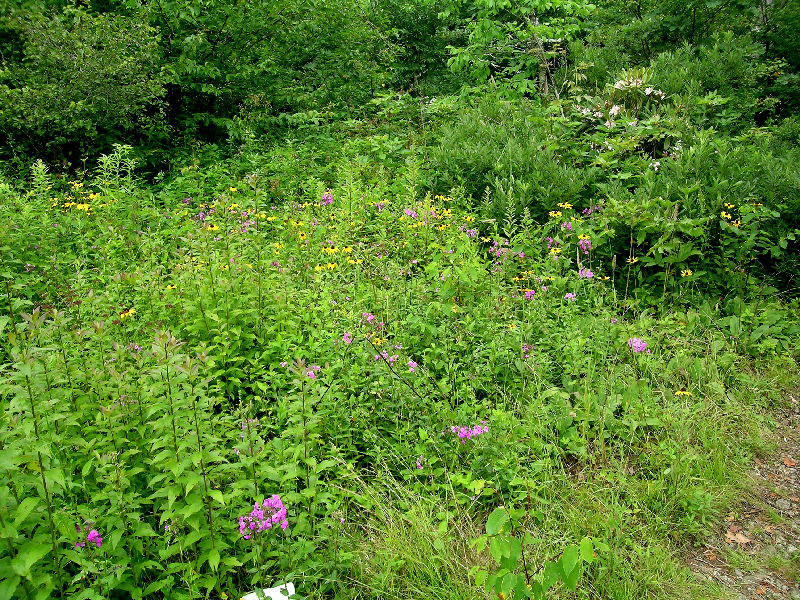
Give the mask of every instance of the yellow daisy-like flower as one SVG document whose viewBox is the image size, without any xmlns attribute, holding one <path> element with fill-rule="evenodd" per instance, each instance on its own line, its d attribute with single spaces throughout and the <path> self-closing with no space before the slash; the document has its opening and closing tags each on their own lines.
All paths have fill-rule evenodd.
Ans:
<svg viewBox="0 0 800 600">
<path fill-rule="evenodd" d="M 353 251 L 352 247 L 345 247 L 340 250 L 344 253 L 350 254 Z"/>
<path fill-rule="evenodd" d="M 625 260 L 629 264 L 633 264 L 637 263 L 639 259 L 636 257 L 631 257 Z"/>
<path fill-rule="evenodd" d="M 558 218 L 562 216 L 562 212 L 560 211 L 551 211 L 550 210 L 549 215 L 551 218 Z"/>
<path fill-rule="evenodd" d="M 266 218 L 267 221 L 273 221 L 277 220 L 277 216 L 276 218 L 274 215 Z M 262 214 L 263 216 L 263 213 Z"/>
<path fill-rule="evenodd" d="M 219 264 L 219 269 L 222 270 L 227 270 L 229 269 L 229 265 L 227 264 L 221 264 L 220 266 Z"/>
<path fill-rule="evenodd" d="M 474 217 L 469 215 L 468 215 L 464 217 L 464 221 L 465 221 L 469 223 L 474 222 Z"/>
<path fill-rule="evenodd" d="M 730 209 L 736 208 L 735 207 L 735 205 L 730 203 L 724 203 L 724 207 Z"/>
<path fill-rule="evenodd" d="M 574 207 L 569 203 L 567 202 L 563 202 L 565 203 L 561 203 L 557 204 L 557 206 L 563 209 L 570 209 Z"/>
<path fill-rule="evenodd" d="M 334 262 L 335 263 L 328 263 L 327 266 L 328 269 L 334 269 L 338 267 L 338 263 Z"/>
<path fill-rule="evenodd" d="M 235 192 L 238 191 L 238 188 L 234 187 L 229 187 L 229 191 L 231 192 Z"/>
<path fill-rule="evenodd" d="M 136 313 L 135 309 L 132 308 L 122 312 L 120 315 L 120 320 L 124 320 L 131 317 Z"/>
<path fill-rule="evenodd" d="M 550 254 L 555 255 L 560 254 L 562 251 L 562 249 L 557 247 L 555 247 L 550 249 Z"/>
<path fill-rule="evenodd" d="M 219 230 L 219 228 L 218 226 L 214 224 L 211 224 L 207 226 L 207 230 L 211 231 L 215 231 Z"/>
<path fill-rule="evenodd" d="M 737 228 L 739 228 L 741 224 L 741 222 L 737 220 L 730 223 L 731 226 Z"/>
<path fill-rule="evenodd" d="M 687 396 L 691 397 L 692 395 L 692 393 L 688 391 L 684 390 L 679 390 L 675 392 L 675 396 Z"/>
<path fill-rule="evenodd" d="M 693 271 L 690 269 L 686 269 L 681 271 L 681 277 L 689 277 L 693 275 Z"/>
<path fill-rule="evenodd" d="M 277 249 L 279 249 L 284 247 L 282 243 L 278 242 L 276 242 L 272 245 Z"/>
<path fill-rule="evenodd" d="M 725 219 L 730 219 L 732 218 L 731 214 L 724 211 L 721 211 L 720 216 Z"/>
<path fill-rule="evenodd" d="M 581 234 L 577 237 L 582 240 L 586 240 L 590 239 L 590 236 L 585 234 Z"/>
<path fill-rule="evenodd" d="M 176 289 L 177 286 L 173 284 L 170 284 L 165 287 L 166 290 L 169 290 Z"/>
<path fill-rule="evenodd" d="M 324 266 L 322 265 L 316 265 L 314 268 L 314 270 L 318 272 L 324 270 Z"/>
<path fill-rule="evenodd" d="M 307 236 L 305 232 L 301 231 L 298 235 L 300 240 L 304 240 L 307 239 Z"/>
</svg>

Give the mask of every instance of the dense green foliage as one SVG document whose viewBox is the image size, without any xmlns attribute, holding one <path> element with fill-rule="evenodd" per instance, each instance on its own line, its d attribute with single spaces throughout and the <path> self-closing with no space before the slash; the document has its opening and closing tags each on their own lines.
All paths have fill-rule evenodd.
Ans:
<svg viewBox="0 0 800 600">
<path fill-rule="evenodd" d="M 723 0 L 596 2 L 514 0 L 96 1 L 29 0 L 0 5 L 0 393 L 0 598 L 236 598 L 253 589 L 294 581 L 300 598 L 714 598 L 681 564 L 681 548 L 704 537 L 736 498 L 747 461 L 765 448 L 774 411 L 797 382 L 800 334 L 797 276 L 800 260 L 800 138 L 796 3 Z M 267 530 L 248 528 L 261 509 L 275 520 Z"/>
</svg>

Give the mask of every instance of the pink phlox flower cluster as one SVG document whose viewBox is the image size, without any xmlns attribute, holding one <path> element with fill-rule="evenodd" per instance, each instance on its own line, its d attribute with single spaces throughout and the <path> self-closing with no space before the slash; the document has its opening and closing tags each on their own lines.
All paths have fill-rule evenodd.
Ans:
<svg viewBox="0 0 800 600">
<path fill-rule="evenodd" d="M 579 250 L 581 250 L 585 255 L 588 254 L 592 246 L 591 239 L 580 239 L 578 243 Z"/>
<path fill-rule="evenodd" d="M 508 254 L 510 250 L 506 247 L 502 247 L 496 240 L 493 244 L 492 248 L 487 251 L 498 258 L 500 258 Z"/>
<path fill-rule="evenodd" d="M 526 300 L 529 300 L 533 298 L 535 294 L 535 291 L 533 290 L 526 290 L 524 294 Z"/>
<path fill-rule="evenodd" d="M 266 499 L 260 504 L 256 502 L 252 511 L 247 515 L 239 517 L 239 530 L 241 535 L 247 540 L 251 539 L 253 534 L 260 533 L 271 529 L 273 525 L 280 524 L 281 529 L 285 531 L 288 527 L 287 512 L 279 495 L 275 494 Z"/>
<path fill-rule="evenodd" d="M 643 352 L 652 353 L 647 347 L 647 343 L 640 338 L 632 338 L 628 340 L 628 345 L 634 353 L 639 353 Z"/>
<path fill-rule="evenodd" d="M 568 222 L 563 222 L 561 225 L 561 227 L 569 231 L 573 231 L 572 223 L 567 221 Z"/>
<path fill-rule="evenodd" d="M 85 547 L 87 542 L 95 544 L 98 549 L 102 546 L 103 540 L 99 532 L 95 529 L 91 529 L 87 535 L 86 542 L 78 540 L 75 544 L 76 549 Z M 76 532 L 80 534 L 82 530 L 81 526 L 75 524 Z"/>
<path fill-rule="evenodd" d="M 522 355 L 523 359 L 528 359 L 530 356 L 530 352 L 533 348 L 534 347 L 528 344 L 523 344 L 521 348 L 522 352 Z"/>
<path fill-rule="evenodd" d="M 347 344 L 350 345 L 353 341 L 353 337 L 351 333 L 347 332 L 346 331 L 342 337 L 342 341 Z"/>
<path fill-rule="evenodd" d="M 564 299 L 570 301 L 575 301 L 577 296 L 575 293 L 567 293 L 566 295 L 565 293 Z"/>
<path fill-rule="evenodd" d="M 594 273 L 589 269 L 585 267 L 581 268 L 578 272 L 578 276 L 582 278 L 590 279 L 594 277 Z"/>
<path fill-rule="evenodd" d="M 547 249 L 549 250 L 554 247 L 559 247 L 560 243 L 549 236 L 544 239 L 547 243 Z"/>
<path fill-rule="evenodd" d="M 389 355 L 388 351 L 384 350 L 379 354 L 374 354 L 374 360 L 378 361 L 382 359 L 386 361 L 391 365 L 395 363 L 399 359 L 399 355 Z"/>
<path fill-rule="evenodd" d="M 481 421 L 481 423 L 470 427 L 464 426 L 450 426 L 450 432 L 456 434 L 462 444 L 465 444 L 467 440 L 472 439 L 488 432 L 488 425 L 486 425 L 486 421 Z"/>
<path fill-rule="evenodd" d="M 423 469 L 423 463 L 424 457 L 425 456 L 421 455 L 417 458 L 416 463 L 416 467 L 419 471 Z"/>
<path fill-rule="evenodd" d="M 408 217 L 416 219 L 418 215 L 416 212 L 411 209 L 406 208 L 404 211 L 405 215 L 409 216 Z"/>
<path fill-rule="evenodd" d="M 414 373 L 417 367 L 418 367 L 418 363 L 412 360 L 409 360 L 407 364 L 409 368 L 409 372 Z"/>
<path fill-rule="evenodd" d="M 333 203 L 333 197 L 332 193 L 330 189 L 327 189 L 325 193 L 323 193 L 321 202 L 322 206 L 324 206 L 329 205 Z"/>
</svg>

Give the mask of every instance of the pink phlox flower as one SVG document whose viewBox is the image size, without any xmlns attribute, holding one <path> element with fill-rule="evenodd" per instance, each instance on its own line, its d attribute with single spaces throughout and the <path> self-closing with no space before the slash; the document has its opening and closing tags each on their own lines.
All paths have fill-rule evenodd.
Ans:
<svg viewBox="0 0 800 600">
<path fill-rule="evenodd" d="M 647 348 L 647 343 L 640 338 L 632 338 L 628 340 L 628 345 L 634 353 L 640 353 L 647 350 L 648 354 L 650 352 Z"/>
<path fill-rule="evenodd" d="M 95 544 L 99 549 L 102 545 L 103 540 L 101 536 L 97 530 L 92 529 L 87 536 L 87 542 Z"/>
</svg>

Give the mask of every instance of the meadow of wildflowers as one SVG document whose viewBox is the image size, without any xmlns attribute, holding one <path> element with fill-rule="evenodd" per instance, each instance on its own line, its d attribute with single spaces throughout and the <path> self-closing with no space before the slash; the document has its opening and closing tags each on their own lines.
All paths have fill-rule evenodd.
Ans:
<svg viewBox="0 0 800 600">
<path fill-rule="evenodd" d="M 689 253 L 680 261 L 655 263 L 626 229 L 627 253 L 610 256 L 613 204 L 555 202 L 535 221 L 529 213 L 499 221 L 471 206 L 457 189 L 446 195 L 425 192 L 413 162 L 388 175 L 364 161 L 341 160 L 337 181 L 309 179 L 291 193 L 278 190 L 258 169 L 240 175 L 192 167 L 157 191 L 110 172 L 67 181 L 37 164 L 29 189 L 1 188 L 0 221 L 4 262 L 0 352 L 0 478 L 0 589 L 6 598 L 235 598 L 252 589 L 293 581 L 301 598 L 384 598 L 412 588 L 434 597 L 483 597 L 471 572 L 503 585 L 490 568 L 493 547 L 519 590 L 546 590 L 542 573 L 565 594 L 646 597 L 653 572 L 681 572 L 675 544 L 701 535 L 730 499 L 725 494 L 756 447 L 762 418 L 796 374 L 797 316 L 789 306 L 764 295 L 717 299 L 703 288 L 701 258 Z M 738 260 L 737 229 L 761 209 L 751 202 L 722 216 L 730 268 Z M 508 520 L 509 532 L 492 520 L 489 546 L 476 545 L 488 515 Z M 652 304 L 655 292 L 670 300 Z"/>
</svg>

